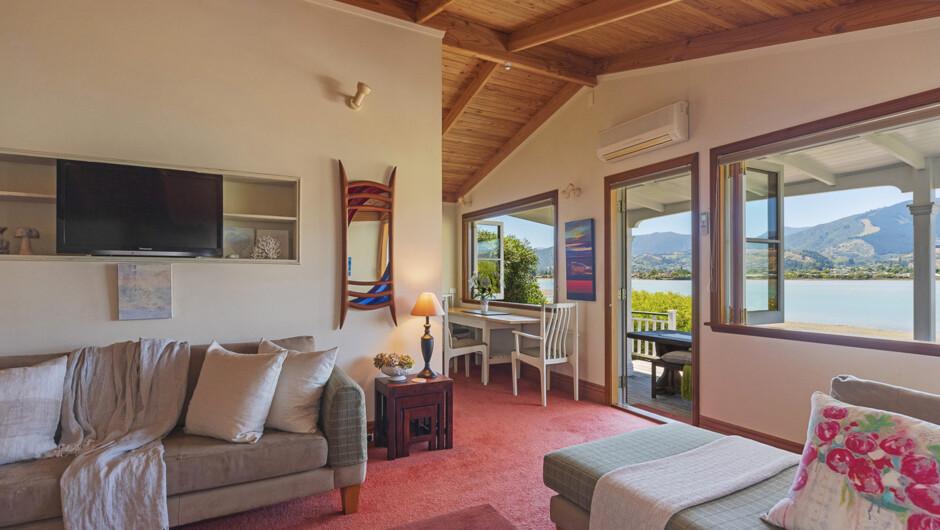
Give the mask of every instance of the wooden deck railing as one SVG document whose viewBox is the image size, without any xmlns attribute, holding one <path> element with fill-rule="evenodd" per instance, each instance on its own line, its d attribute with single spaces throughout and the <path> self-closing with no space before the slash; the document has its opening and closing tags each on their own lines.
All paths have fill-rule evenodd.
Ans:
<svg viewBox="0 0 940 530">
<path fill-rule="evenodd" d="M 669 310 L 666 312 L 655 312 L 633 311 L 631 315 L 630 329 L 633 331 L 650 331 L 663 329 L 676 330 L 676 318 L 677 310 Z M 637 358 L 650 357 L 655 355 L 654 343 L 647 341 L 643 341 L 628 338 L 628 351 L 630 351 L 632 356 Z"/>
</svg>

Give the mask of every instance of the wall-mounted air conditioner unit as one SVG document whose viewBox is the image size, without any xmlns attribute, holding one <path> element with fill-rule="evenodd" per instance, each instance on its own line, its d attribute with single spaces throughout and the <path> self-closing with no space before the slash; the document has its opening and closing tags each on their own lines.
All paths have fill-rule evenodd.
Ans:
<svg viewBox="0 0 940 530">
<path fill-rule="evenodd" d="M 598 133 L 599 135 L 599 147 L 596 154 L 604 161 L 613 162 L 687 140 L 688 136 L 688 103 L 678 102 Z"/>
</svg>

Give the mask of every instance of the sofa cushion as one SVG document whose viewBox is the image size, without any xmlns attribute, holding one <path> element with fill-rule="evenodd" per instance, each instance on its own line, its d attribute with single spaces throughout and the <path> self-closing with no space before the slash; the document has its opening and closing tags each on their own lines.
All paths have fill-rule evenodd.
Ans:
<svg viewBox="0 0 940 530">
<path fill-rule="evenodd" d="M 0 527 L 52 518 L 61 516 L 60 486 L 59 481 L 62 474 L 75 457 L 49 458 L 9 464 L 0 466 Z"/>
<path fill-rule="evenodd" d="M 63 356 L 32 366 L 0 370 L 0 465 L 37 458 L 57 447 L 54 438 L 58 427 L 63 395 L 67 358 Z"/>
<path fill-rule="evenodd" d="M 185 433 L 209 436 L 232 442 L 245 443 L 255 443 L 261 436 L 272 401 L 280 372 L 287 353 L 250 355 L 231 352 L 214 343 L 209 347 L 185 420 Z"/>
<path fill-rule="evenodd" d="M 680 423 L 670 423 L 564 448 L 545 455 L 543 462 L 543 480 L 546 486 L 564 496 L 585 510 L 589 511 L 595 486 L 602 475 L 624 466 L 658 459 L 684 452 L 721 438 L 719 434 Z"/>
<path fill-rule="evenodd" d="M 165 451 L 164 458 L 167 468 L 167 495 L 174 495 L 247 482 L 320 468 L 326 465 L 328 449 L 326 439 L 319 433 L 307 434 L 287 433 L 274 430 L 266 430 L 258 442 L 251 444 L 238 444 L 207 437 L 186 434 L 177 429 L 163 440 Z"/>
<path fill-rule="evenodd" d="M 830 394 L 833 398 L 852 405 L 893 412 L 940 425 L 940 395 L 932 394 L 876 381 L 860 379 L 850 375 L 840 375 L 832 379 Z"/>
<path fill-rule="evenodd" d="M 182 411 L 177 426 L 183 426 L 191 398 L 192 398 L 207 351 L 210 345 L 205 343 L 204 345 L 192 345 L 190 349 L 190 361 L 187 379 L 187 391 Z M 305 351 L 315 351 L 315 339 L 311 336 L 298 336 L 271 341 L 277 345 L 288 350 Z M 226 350 L 237 353 L 250 354 L 258 353 L 258 342 L 244 342 L 242 343 L 226 343 L 220 345 Z M 0 367 L 3 367 L 3 357 L 0 357 Z"/>
<path fill-rule="evenodd" d="M 316 432 L 323 389 L 333 370 L 338 351 L 337 347 L 321 352 L 306 352 L 285 349 L 263 338 L 257 353 L 265 354 L 286 352 L 286 357 L 279 376 L 269 412 L 265 422 L 266 427 L 281 430 L 286 432 L 309 433 Z"/>
</svg>

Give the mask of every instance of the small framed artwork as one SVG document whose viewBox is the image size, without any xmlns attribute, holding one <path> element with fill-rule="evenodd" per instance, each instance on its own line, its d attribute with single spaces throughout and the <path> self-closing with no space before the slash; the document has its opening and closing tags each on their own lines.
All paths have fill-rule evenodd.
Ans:
<svg viewBox="0 0 940 530">
<path fill-rule="evenodd" d="M 596 301 L 595 272 L 594 219 L 585 219 L 565 223 L 565 262 L 567 299 L 572 300 Z"/>
<path fill-rule="evenodd" d="M 235 227 L 223 227 L 223 257 L 237 256 L 239 258 L 246 259 L 251 257 L 251 253 L 255 243 L 255 230 L 251 228 Z"/>
<path fill-rule="evenodd" d="M 256 238 L 259 239 L 264 236 L 269 236 L 274 238 L 279 243 L 281 252 L 278 259 L 291 259 L 291 252 L 289 230 L 272 230 L 258 229 L 256 232 Z"/>
<path fill-rule="evenodd" d="M 164 319 L 172 318 L 172 284 L 171 263 L 149 264 L 122 263 L 118 265 L 118 304 L 119 320 Z"/>
</svg>

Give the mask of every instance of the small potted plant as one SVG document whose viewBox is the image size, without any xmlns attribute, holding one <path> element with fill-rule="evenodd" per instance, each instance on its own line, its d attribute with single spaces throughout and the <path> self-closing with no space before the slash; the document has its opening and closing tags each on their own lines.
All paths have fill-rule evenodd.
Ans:
<svg viewBox="0 0 940 530">
<path fill-rule="evenodd" d="M 402 382 L 406 380 L 406 376 L 409 371 L 414 365 L 414 360 L 409 354 L 385 353 L 379 353 L 374 358 L 374 365 L 384 374 L 388 376 L 390 382 Z"/>
<path fill-rule="evenodd" d="M 485 314 L 488 310 L 488 304 L 490 299 L 494 297 L 495 286 L 488 275 L 476 274 L 472 276 L 471 281 L 473 288 L 473 298 L 479 298 L 481 302 L 481 311 Z"/>
</svg>

